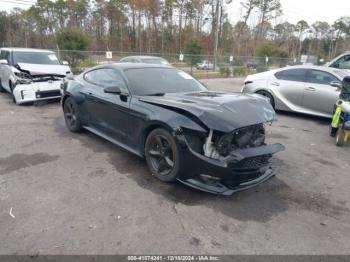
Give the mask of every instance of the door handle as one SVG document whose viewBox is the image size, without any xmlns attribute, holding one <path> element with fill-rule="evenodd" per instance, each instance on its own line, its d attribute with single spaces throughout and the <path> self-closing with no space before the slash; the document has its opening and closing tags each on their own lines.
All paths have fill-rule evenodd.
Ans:
<svg viewBox="0 0 350 262">
<path fill-rule="evenodd" d="M 312 92 L 316 91 L 316 88 L 312 87 L 307 87 L 306 90 L 308 91 L 312 91 Z"/>
<path fill-rule="evenodd" d="M 271 85 L 276 86 L 280 86 L 280 83 L 278 82 L 272 82 Z"/>
</svg>

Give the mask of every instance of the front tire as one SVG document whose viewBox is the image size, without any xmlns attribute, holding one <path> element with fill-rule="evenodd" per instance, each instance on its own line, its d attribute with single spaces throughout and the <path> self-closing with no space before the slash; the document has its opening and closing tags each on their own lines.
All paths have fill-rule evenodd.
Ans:
<svg viewBox="0 0 350 262">
<path fill-rule="evenodd" d="M 64 113 L 64 116 L 67 128 L 72 132 L 76 132 L 75 133 L 82 131 L 82 126 L 81 119 L 76 102 L 70 97 L 69 97 L 65 100 L 63 109 Z"/>
<path fill-rule="evenodd" d="M 17 104 L 17 102 L 16 98 L 14 94 L 14 90 L 15 86 L 14 85 L 10 80 L 9 85 L 11 92 L 11 96 L 14 103 Z"/>
<path fill-rule="evenodd" d="M 146 140 L 145 147 L 145 155 L 148 167 L 152 174 L 160 180 L 164 182 L 173 182 L 180 176 L 181 172 L 181 164 L 178 144 L 174 138 L 169 132 L 162 128 L 157 128 L 151 132 L 148 136 Z"/>
<path fill-rule="evenodd" d="M 268 98 L 270 103 L 273 108 L 274 109 L 275 109 L 275 105 L 273 96 L 267 91 L 261 90 L 263 91 L 260 91 L 256 92 L 256 93 L 265 97 Z"/>
<path fill-rule="evenodd" d="M 4 93 L 6 90 L 3 88 L 1 78 L 0 80 L 0 93 Z"/>
</svg>

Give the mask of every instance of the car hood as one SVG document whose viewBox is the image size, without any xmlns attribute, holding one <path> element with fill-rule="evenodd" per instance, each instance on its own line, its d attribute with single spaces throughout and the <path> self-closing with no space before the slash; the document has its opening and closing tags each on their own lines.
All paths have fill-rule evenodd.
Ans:
<svg viewBox="0 0 350 262">
<path fill-rule="evenodd" d="M 203 92 L 198 92 L 194 93 L 180 93 L 166 94 L 163 96 L 143 96 L 139 98 L 140 101 L 168 108 L 187 112 L 195 116 L 204 124 L 209 128 L 227 133 L 240 128 L 272 121 L 275 119 L 275 112 L 267 99 L 259 95 L 251 95 L 239 93 L 204 92 Z"/>
<path fill-rule="evenodd" d="M 46 65 L 36 64 L 22 63 L 18 63 L 18 67 L 19 66 L 21 70 L 30 71 L 28 72 L 32 75 L 51 74 L 62 75 L 66 75 L 71 73 L 69 66 L 65 65 Z"/>
</svg>

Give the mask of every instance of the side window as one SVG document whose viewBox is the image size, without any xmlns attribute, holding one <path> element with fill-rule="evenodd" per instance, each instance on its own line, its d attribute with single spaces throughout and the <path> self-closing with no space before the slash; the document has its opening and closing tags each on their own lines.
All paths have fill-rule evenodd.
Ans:
<svg viewBox="0 0 350 262">
<path fill-rule="evenodd" d="M 304 69 L 288 69 L 286 70 L 280 71 L 275 74 L 275 77 L 280 80 L 293 81 L 301 82 L 305 82 L 305 76 L 306 70 Z"/>
<path fill-rule="evenodd" d="M 87 72 L 84 76 L 85 80 L 95 85 L 100 86 L 103 88 L 106 87 L 118 86 L 121 90 L 126 90 L 126 86 L 124 81 L 120 74 L 115 70 L 110 68 L 105 68 L 101 69 L 97 69 L 92 71 Z"/>
<path fill-rule="evenodd" d="M 350 69 L 350 55 L 346 55 L 337 61 L 338 67 L 338 68 L 343 69 Z"/>
<path fill-rule="evenodd" d="M 331 63 L 330 67 L 342 69 L 350 69 L 350 55 L 345 55 L 343 56 L 337 60 L 332 64 Z"/>
<path fill-rule="evenodd" d="M 331 74 L 327 72 L 316 70 L 309 70 L 307 74 L 307 82 L 311 83 L 328 85 L 332 82 L 335 81 L 339 81 L 336 77 Z"/>
<path fill-rule="evenodd" d="M 7 51 L 1 50 L 0 59 L 4 59 L 8 61 L 9 63 L 9 52 Z"/>
</svg>

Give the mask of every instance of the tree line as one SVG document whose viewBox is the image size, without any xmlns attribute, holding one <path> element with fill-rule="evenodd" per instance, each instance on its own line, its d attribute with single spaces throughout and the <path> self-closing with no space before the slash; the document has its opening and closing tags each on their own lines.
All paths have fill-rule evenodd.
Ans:
<svg viewBox="0 0 350 262">
<path fill-rule="evenodd" d="M 350 17 L 341 17 L 332 24 L 322 21 L 309 24 L 303 20 L 295 24 L 287 22 L 279 23 L 272 23 L 283 14 L 283 8 L 279 0 L 241 0 L 242 9 L 244 13 L 242 20 L 232 25 L 228 16 L 229 1 L 214 0 L 67 0 L 38 0 L 36 4 L 25 10 L 16 8 L 10 12 L 0 12 L 0 46 L 34 47 L 56 49 L 97 50 L 112 50 L 124 52 L 155 53 L 164 54 L 186 52 L 186 45 L 195 41 L 201 48 L 201 52 L 208 55 L 213 53 L 216 33 L 218 31 L 218 54 L 250 57 L 251 56 L 264 56 L 298 58 L 302 54 L 317 55 L 325 59 L 329 59 L 350 48 Z"/>
</svg>

